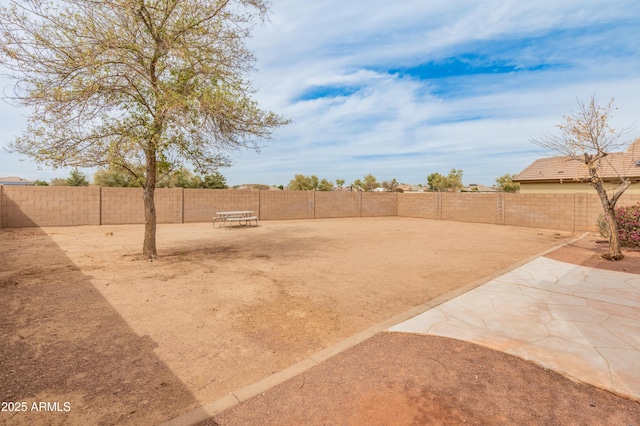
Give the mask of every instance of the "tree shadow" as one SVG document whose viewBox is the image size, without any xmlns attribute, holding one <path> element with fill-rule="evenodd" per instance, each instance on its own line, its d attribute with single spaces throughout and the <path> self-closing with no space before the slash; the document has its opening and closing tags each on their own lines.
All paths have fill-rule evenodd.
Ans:
<svg viewBox="0 0 640 426">
<path fill-rule="evenodd" d="M 0 401 L 12 403 L 13 411 L 0 412 L 0 424 L 159 424 L 196 407 L 197 401 L 187 388 L 154 352 L 158 345 L 147 336 L 139 336 L 91 283 L 91 277 L 83 273 L 40 228 L 15 229 L 0 229 L 0 365 Z M 48 256 L 38 257 L 45 250 Z"/>
</svg>

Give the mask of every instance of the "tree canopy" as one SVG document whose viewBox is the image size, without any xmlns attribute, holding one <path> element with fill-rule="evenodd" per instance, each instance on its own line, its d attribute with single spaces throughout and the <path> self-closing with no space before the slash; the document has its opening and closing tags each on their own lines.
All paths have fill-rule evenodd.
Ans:
<svg viewBox="0 0 640 426">
<path fill-rule="evenodd" d="M 366 175 L 362 179 L 357 179 L 351 184 L 352 188 L 358 190 L 367 191 L 371 191 L 376 188 L 380 187 L 380 183 L 378 183 L 374 175 L 370 173 Z"/>
<path fill-rule="evenodd" d="M 319 180 L 316 175 L 311 175 L 307 176 L 300 174 L 296 174 L 287 186 L 289 190 L 304 191 L 331 191 L 333 188 L 333 183 L 325 179 Z"/>
<path fill-rule="evenodd" d="M 10 101 L 30 110 L 27 129 L 10 146 L 10 150 L 30 156 L 38 162 L 55 167 L 104 167 L 113 165 L 128 171 L 144 187 L 145 231 L 143 254 L 147 257 L 156 257 L 154 192 L 158 176 L 189 162 L 203 176 L 231 163 L 227 152 L 243 148 L 259 149 L 258 141 L 271 137 L 274 129 L 289 122 L 283 117 L 261 109 L 251 97 L 253 91 L 244 76 L 252 69 L 254 58 L 244 45 L 256 20 L 267 17 L 268 3 L 264 0 L 60 0 L 53 2 L 9 0 L 0 10 L 0 61 L 17 83 Z"/>
<path fill-rule="evenodd" d="M 75 169 L 70 172 L 70 176 L 66 180 L 67 186 L 88 186 L 89 184 L 84 173 L 83 173 L 76 169 Z"/>
<path fill-rule="evenodd" d="M 462 181 L 463 171 L 460 169 L 452 169 L 447 176 L 442 175 L 439 173 L 432 173 L 427 178 L 428 185 L 430 191 L 439 192 L 455 192 L 460 190 L 464 187 Z"/>
<path fill-rule="evenodd" d="M 497 185 L 505 192 L 514 193 L 520 190 L 520 183 L 516 182 L 513 182 L 513 178 L 515 178 L 515 175 L 507 174 L 503 175 L 496 179 Z"/>
</svg>

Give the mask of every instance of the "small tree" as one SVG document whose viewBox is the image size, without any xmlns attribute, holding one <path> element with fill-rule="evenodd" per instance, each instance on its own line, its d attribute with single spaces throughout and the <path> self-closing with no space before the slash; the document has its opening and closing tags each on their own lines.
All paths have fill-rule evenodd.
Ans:
<svg viewBox="0 0 640 426">
<path fill-rule="evenodd" d="M 345 182 L 345 180 L 343 179 L 336 179 L 336 183 L 337 187 L 342 188 L 343 188 L 343 186 Z"/>
<path fill-rule="evenodd" d="M 380 187 L 380 185 L 377 181 L 374 175 L 370 174 L 366 174 L 368 175 L 365 175 L 362 181 L 362 189 L 365 191 L 371 191 L 379 187 Z"/>
<path fill-rule="evenodd" d="M 66 182 L 67 186 L 88 186 L 89 184 L 84 174 L 76 169 L 75 169 L 70 172 L 70 177 L 66 179 Z"/>
<path fill-rule="evenodd" d="M 300 174 L 296 174 L 287 186 L 289 190 L 300 191 L 310 191 L 315 190 L 319 182 L 317 176 L 313 175 L 307 176 Z"/>
<path fill-rule="evenodd" d="M 462 181 L 463 171 L 460 169 L 452 169 L 448 176 L 444 176 L 438 173 L 433 173 L 428 176 L 427 179 L 430 191 L 441 192 L 455 192 L 460 190 L 464 187 Z"/>
<path fill-rule="evenodd" d="M 50 181 L 50 185 L 53 186 L 68 186 L 67 179 L 63 178 L 54 178 Z"/>
<path fill-rule="evenodd" d="M 520 183 L 516 182 L 512 182 L 515 175 L 506 174 L 496 179 L 497 185 L 505 192 L 514 193 L 520 190 Z"/>
<path fill-rule="evenodd" d="M 613 187 L 607 190 L 601 172 L 603 164 L 607 163 L 607 156 L 623 146 L 619 138 L 629 130 L 616 131 L 609 125 L 614 102 L 613 98 L 604 106 L 599 106 L 593 95 L 588 104 L 578 100 L 578 109 L 563 117 L 564 122 L 557 127 L 561 130 L 559 134 L 545 134 L 538 139 L 531 140 L 533 143 L 566 156 L 568 161 L 576 161 L 581 162 L 588 173 L 587 178 L 574 178 L 586 182 L 595 189 L 600 199 L 609 227 L 609 251 L 602 257 L 612 260 L 619 260 L 624 257 L 621 252 L 615 210 L 616 203 L 620 197 L 629 186 L 631 182 L 624 176 L 625 170 L 615 170 L 618 175 Z"/>
<path fill-rule="evenodd" d="M 333 189 L 333 182 L 329 181 L 326 179 L 322 179 L 319 183 L 317 188 L 315 188 L 319 191 L 332 191 Z"/>
<path fill-rule="evenodd" d="M 98 186 L 105 187 L 141 187 L 142 185 L 141 181 L 132 174 L 118 166 L 112 165 L 111 166 L 97 170 L 93 176 L 93 183 Z M 139 173 L 142 177 L 144 174 L 143 170 L 140 170 Z"/>
<path fill-rule="evenodd" d="M 226 179 L 221 173 L 216 171 L 210 174 L 205 175 L 200 184 L 200 187 L 204 188 L 215 189 L 227 189 L 228 187 L 226 183 Z"/>
<path fill-rule="evenodd" d="M 390 192 L 395 192 L 398 188 L 398 183 L 396 179 L 395 178 L 390 181 L 383 181 L 381 184 L 382 187 L 386 190 Z"/>
</svg>

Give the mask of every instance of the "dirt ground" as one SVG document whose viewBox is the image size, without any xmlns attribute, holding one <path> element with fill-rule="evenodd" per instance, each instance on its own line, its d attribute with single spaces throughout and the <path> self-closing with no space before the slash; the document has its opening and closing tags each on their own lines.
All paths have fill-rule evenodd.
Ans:
<svg viewBox="0 0 640 426">
<path fill-rule="evenodd" d="M 140 259 L 143 229 L 142 225 L 0 230 L 0 399 L 0 424 L 159 424 L 285 368 L 368 327 L 575 237 L 567 233 L 544 230 L 403 218 L 374 218 L 303 221 L 264 221 L 256 228 L 219 229 L 207 224 L 160 225 L 158 229 L 158 258 L 152 262 Z M 584 263 L 591 248 L 568 247 Z M 635 259 L 629 256 L 618 265 L 631 265 Z"/>
<path fill-rule="evenodd" d="M 197 426 L 300 425 L 457 425 L 461 424 L 550 425 L 640 425 L 640 402 L 627 399 L 589 385 L 575 382 L 557 373 L 511 355 L 470 343 L 449 338 L 398 333 L 381 333 L 286 382 L 239 405 L 201 422 Z M 599 257 L 607 248 L 596 234 L 588 236 L 550 253 L 546 257 L 577 264 L 640 274 L 640 251 L 623 250 L 626 258 L 619 262 L 604 261 Z"/>
</svg>

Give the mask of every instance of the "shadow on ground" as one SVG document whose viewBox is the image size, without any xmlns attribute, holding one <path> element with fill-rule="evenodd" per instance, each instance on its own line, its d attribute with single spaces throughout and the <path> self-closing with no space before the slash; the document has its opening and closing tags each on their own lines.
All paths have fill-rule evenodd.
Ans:
<svg viewBox="0 0 640 426">
<path fill-rule="evenodd" d="M 3 403 L 0 424 L 59 425 L 116 424 L 158 424 L 197 405 L 196 401 L 186 388 L 154 353 L 155 344 L 150 338 L 136 334 L 91 283 L 91 277 L 83 274 L 56 244 L 38 228 L 0 230 L 0 363 L 0 399 Z M 17 270 L 12 266 L 17 258 L 26 256 L 31 260 L 31 268 Z M 41 262 L 38 255 L 46 250 L 48 255 L 47 263 Z"/>
</svg>

